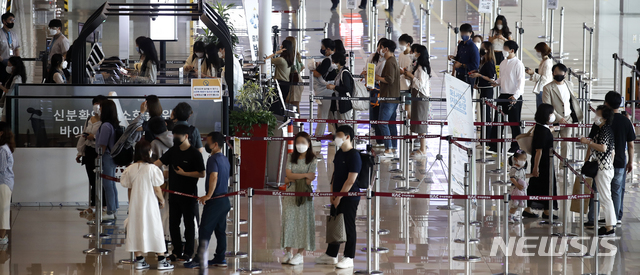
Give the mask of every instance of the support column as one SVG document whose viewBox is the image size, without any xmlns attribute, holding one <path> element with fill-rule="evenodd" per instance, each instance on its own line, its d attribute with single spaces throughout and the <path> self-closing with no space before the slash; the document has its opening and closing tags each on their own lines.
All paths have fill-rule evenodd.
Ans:
<svg viewBox="0 0 640 275">
<path fill-rule="evenodd" d="M 272 23 L 271 19 L 272 9 L 272 0 L 259 0 L 259 29 L 260 37 L 259 35 L 258 59 L 261 60 L 266 56 L 273 53 L 273 49 L 271 37 L 272 30 L 271 32 Z M 263 66 L 262 71 L 266 72 L 270 71 L 270 68 L 266 68 L 267 65 L 261 65 Z"/>
</svg>

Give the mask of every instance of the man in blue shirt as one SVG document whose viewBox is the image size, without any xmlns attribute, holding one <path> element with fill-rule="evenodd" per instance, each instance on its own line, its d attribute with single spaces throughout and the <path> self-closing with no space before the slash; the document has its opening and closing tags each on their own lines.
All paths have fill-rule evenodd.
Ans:
<svg viewBox="0 0 640 275">
<path fill-rule="evenodd" d="M 207 195 L 198 198 L 198 202 L 204 205 L 199 231 L 199 244 L 198 253 L 192 262 L 185 263 L 185 268 L 198 268 L 207 259 L 200 259 L 204 256 L 199 253 L 206 251 L 212 234 L 215 234 L 217 242 L 216 250 L 213 259 L 208 261 L 208 265 L 223 267 L 228 266 L 225 259 L 226 243 L 226 218 L 231 207 L 229 198 L 225 197 L 219 198 L 215 197 L 228 194 L 228 185 L 230 170 L 230 165 L 227 157 L 222 154 L 222 150 L 225 139 L 221 133 L 217 132 L 210 132 L 207 137 L 206 146 L 211 149 L 211 154 L 207 162 L 205 187 L 207 191 Z"/>
<path fill-rule="evenodd" d="M 470 24 L 465 23 L 460 26 L 460 33 L 462 41 L 460 41 L 457 48 L 457 52 L 455 56 L 449 56 L 449 59 L 455 60 L 453 67 L 456 71 L 456 77 L 461 80 L 473 85 L 476 79 L 469 76 L 469 72 L 477 71 L 479 67 L 480 59 L 479 51 L 473 42 L 471 38 L 473 34 L 473 30 Z"/>
</svg>

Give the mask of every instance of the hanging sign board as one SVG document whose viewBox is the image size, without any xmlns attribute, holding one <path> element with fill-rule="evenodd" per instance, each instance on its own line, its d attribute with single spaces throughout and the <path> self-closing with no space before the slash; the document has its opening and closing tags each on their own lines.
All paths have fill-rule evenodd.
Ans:
<svg viewBox="0 0 640 275">
<path fill-rule="evenodd" d="M 492 12 L 493 0 L 480 0 L 478 7 L 478 12 L 481 13 L 490 13 Z"/>
<path fill-rule="evenodd" d="M 355 9 L 356 7 L 356 1 L 354 0 L 347 0 L 347 9 Z"/>
<path fill-rule="evenodd" d="M 222 100 L 222 82 L 220 78 L 207 78 L 203 79 L 191 79 L 191 96 L 192 100 L 213 100 L 217 102 Z"/>
<path fill-rule="evenodd" d="M 369 88 L 374 88 L 375 84 L 375 64 L 371 63 L 367 63 L 367 67 L 366 86 Z"/>
<path fill-rule="evenodd" d="M 547 8 L 549 9 L 556 10 L 558 7 L 558 1 L 560 0 L 547 0 Z"/>
<path fill-rule="evenodd" d="M 243 3 L 247 28 L 247 32 L 249 37 L 251 56 L 251 61 L 258 61 L 258 45 L 259 41 L 258 34 L 258 18 L 259 10 L 258 12 L 259 5 L 258 0 L 244 0 Z"/>
</svg>

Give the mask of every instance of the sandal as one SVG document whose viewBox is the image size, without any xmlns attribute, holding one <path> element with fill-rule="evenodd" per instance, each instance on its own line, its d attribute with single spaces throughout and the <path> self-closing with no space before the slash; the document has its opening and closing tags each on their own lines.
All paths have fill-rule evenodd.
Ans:
<svg viewBox="0 0 640 275">
<path fill-rule="evenodd" d="M 85 214 L 83 215 L 92 214 L 94 213 L 94 210 L 91 208 L 88 208 L 80 212 L 80 214 Z"/>
</svg>

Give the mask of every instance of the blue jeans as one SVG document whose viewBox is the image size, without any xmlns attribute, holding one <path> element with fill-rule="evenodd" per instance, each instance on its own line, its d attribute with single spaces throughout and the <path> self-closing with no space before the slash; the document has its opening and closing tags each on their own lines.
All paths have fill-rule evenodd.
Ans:
<svg viewBox="0 0 640 275">
<path fill-rule="evenodd" d="M 396 111 L 399 103 L 391 103 L 381 102 L 380 107 L 378 120 L 387 121 L 396 121 Z M 379 124 L 380 131 L 383 136 L 392 136 L 390 135 L 397 136 L 397 125 Z M 384 140 L 385 149 L 393 149 L 397 148 L 397 140 Z"/>
<path fill-rule="evenodd" d="M 102 185 L 104 193 L 106 200 L 107 210 L 107 214 L 114 214 L 119 207 L 118 204 L 118 194 L 115 182 L 107 179 L 102 179 Z M 110 153 L 104 153 L 102 157 L 102 173 L 108 176 L 115 177 L 116 166 Z"/>
<path fill-rule="evenodd" d="M 536 93 L 536 108 L 540 106 L 543 102 L 542 98 L 543 92 L 544 91 L 540 91 L 537 95 Z"/>
<path fill-rule="evenodd" d="M 227 223 L 227 215 L 231 207 L 229 198 L 220 198 L 207 201 L 203 208 L 199 231 L 199 244 L 198 253 L 206 250 L 212 235 L 215 234 L 217 244 L 215 253 L 213 258 L 213 262 L 220 263 L 225 260 L 225 253 L 227 245 L 226 227 Z M 199 254 L 194 259 L 199 259 Z"/>
<path fill-rule="evenodd" d="M 625 168 L 614 168 L 614 175 L 611 184 L 611 195 L 613 202 L 617 220 L 621 220 L 623 211 L 623 203 L 625 190 L 626 174 Z"/>
</svg>

